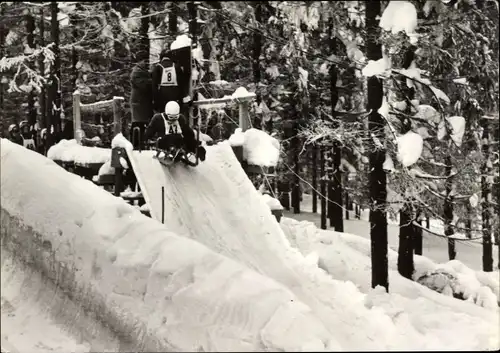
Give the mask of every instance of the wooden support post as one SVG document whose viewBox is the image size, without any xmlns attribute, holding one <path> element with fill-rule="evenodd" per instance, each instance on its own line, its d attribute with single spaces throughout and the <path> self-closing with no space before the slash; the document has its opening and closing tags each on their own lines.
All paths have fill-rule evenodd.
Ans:
<svg viewBox="0 0 500 353">
<path fill-rule="evenodd" d="M 73 94 L 73 115 L 74 133 L 74 137 L 78 144 L 81 144 L 81 141 L 83 137 L 83 132 L 81 122 L 81 116 L 80 101 L 81 103 L 80 93 L 77 89 Z"/>
<path fill-rule="evenodd" d="M 117 96 L 113 97 L 113 106 L 112 104 L 113 111 L 114 131 L 114 136 L 119 135 L 117 134 L 122 133 L 122 111 L 121 106 L 124 99 L 123 97 L 115 97 Z"/>
<path fill-rule="evenodd" d="M 249 115 L 249 103 L 248 101 L 244 101 L 239 103 L 239 125 L 242 131 L 243 133 L 251 127 Z"/>
<path fill-rule="evenodd" d="M 114 195 L 118 197 L 120 197 L 120 195 L 124 188 L 123 181 L 123 168 L 119 167 L 115 167 L 115 180 Z"/>
</svg>

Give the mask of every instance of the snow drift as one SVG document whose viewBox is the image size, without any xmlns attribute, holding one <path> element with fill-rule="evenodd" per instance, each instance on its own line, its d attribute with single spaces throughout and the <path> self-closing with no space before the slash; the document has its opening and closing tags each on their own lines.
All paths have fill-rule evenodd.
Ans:
<svg viewBox="0 0 500 353">
<path fill-rule="evenodd" d="M 69 173 L 45 157 L 2 139 L 1 144 L 1 181 L 2 245 L 9 244 L 27 256 L 26 260 L 38 267 L 64 291 L 71 293 L 73 300 L 108 326 L 121 337 L 127 337 L 138 351 L 241 351 L 278 350 L 293 351 L 322 348 L 329 332 L 311 313 L 311 309 L 296 298 L 289 290 L 270 279 L 256 273 L 192 240 L 180 237 L 168 231 L 165 226 L 140 214 L 136 209 L 84 179 Z"/>
<path fill-rule="evenodd" d="M 389 272 L 390 293 L 377 289 L 372 291 L 371 282 L 370 241 L 356 235 L 320 230 L 313 223 L 305 221 L 300 222 L 289 218 L 283 218 L 280 224 L 291 244 L 305 256 L 317 258 L 317 265 L 335 278 L 353 283 L 360 289 L 365 305 L 391 317 L 386 328 L 394 334 L 407 339 L 408 350 L 491 350 L 500 348 L 500 336 L 498 330 L 498 321 L 499 309 L 495 302 L 498 295 L 499 285 L 498 272 L 490 273 L 471 270 L 457 260 L 440 265 L 423 256 L 415 256 L 415 280 L 430 271 L 442 270 L 454 275 L 457 280 L 455 284 L 469 298 L 465 301 L 440 294 L 424 286 L 400 276 L 397 271 L 397 253 L 389 248 Z"/>
<path fill-rule="evenodd" d="M 90 147 L 79 145 L 75 139 L 69 140 L 65 140 L 63 139 L 57 144 L 51 147 L 47 152 L 47 156 L 49 159 L 66 162 L 75 162 L 83 164 L 92 163 L 104 163 L 111 160 L 111 150 L 106 148 L 94 147 Z"/>
<path fill-rule="evenodd" d="M 237 128 L 234 133 L 230 136 L 229 141 L 230 145 L 234 147 L 239 146 L 243 146 L 243 159 L 252 165 L 265 166 L 276 166 L 279 160 L 280 152 L 280 144 L 278 140 L 261 130 L 253 128 L 242 132 L 241 128 Z"/>
</svg>

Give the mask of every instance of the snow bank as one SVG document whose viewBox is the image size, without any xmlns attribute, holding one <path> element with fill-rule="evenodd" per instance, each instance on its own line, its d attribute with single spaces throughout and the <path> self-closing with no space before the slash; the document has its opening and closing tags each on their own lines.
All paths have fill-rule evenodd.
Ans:
<svg viewBox="0 0 500 353">
<path fill-rule="evenodd" d="M 280 153 L 280 144 L 278 140 L 261 130 L 252 128 L 243 133 L 241 128 L 237 128 L 233 134 L 230 137 L 228 141 L 232 147 L 243 146 L 243 159 L 252 165 L 263 166 L 276 166 L 278 162 Z"/>
<path fill-rule="evenodd" d="M 269 167 L 270 166 L 276 166 L 279 160 L 280 152 L 280 144 L 278 140 L 259 129 L 252 128 L 244 132 L 243 153 L 243 159 L 252 165 L 263 166 Z"/>
<path fill-rule="evenodd" d="M 19 242 L 19 253 L 33 256 L 34 265 L 46 269 L 62 289 L 71 293 L 73 298 L 119 334 L 129 338 L 141 351 L 255 351 L 259 350 L 292 351 L 325 349 L 328 331 L 311 313 L 311 309 L 300 301 L 287 289 L 274 281 L 244 267 L 237 262 L 215 253 L 199 243 L 169 232 L 163 225 L 143 215 L 133 207 L 91 183 L 58 167 L 43 156 L 1 139 L 1 217 L 3 236 L 6 242 Z M 36 199 L 40 202 L 24 202 L 29 199 Z"/>
<path fill-rule="evenodd" d="M 243 133 L 241 128 L 236 128 L 234 133 L 229 137 L 228 141 L 232 147 L 234 147 L 243 146 L 245 138 L 245 134 Z"/>
<path fill-rule="evenodd" d="M 498 299 L 499 284 L 497 280 L 496 285 L 492 283 L 485 285 L 478 279 L 476 272 L 467 267 L 461 262 L 456 259 L 445 264 L 434 265 L 432 269 L 428 269 L 425 271 L 419 271 L 414 275 L 418 282 L 433 290 L 446 295 L 462 299 L 476 304 L 483 307 L 491 309 L 498 309 L 499 304 Z"/>
<path fill-rule="evenodd" d="M 423 138 L 418 134 L 410 131 L 405 134 L 397 137 L 398 155 L 398 160 L 406 167 L 410 166 L 417 162 L 420 157 L 422 153 L 423 147 Z"/>
<path fill-rule="evenodd" d="M 407 1 L 390 1 L 388 5 L 385 9 L 380 19 L 379 26 L 385 30 L 390 31 L 395 34 L 403 30 L 410 38 L 414 38 L 418 22 L 417 19 L 417 11 L 414 5 Z"/>
<path fill-rule="evenodd" d="M 76 140 L 72 139 L 73 140 L 62 140 L 57 144 L 53 146 L 48 150 L 47 155 L 49 159 L 67 162 L 73 162 L 82 164 L 99 163 L 105 163 L 111 159 L 111 150 L 106 148 L 82 146 L 78 144 Z"/>
<path fill-rule="evenodd" d="M 388 248 L 390 294 L 381 289 L 371 290 L 371 279 L 370 240 L 350 234 L 319 230 L 314 224 L 305 221 L 301 222 L 284 217 L 280 224 L 292 246 L 296 247 L 305 256 L 313 254 L 318 257 L 318 266 L 337 279 L 354 282 L 364 294 L 365 305 L 382 316 L 380 322 L 392 336 L 405 340 L 403 350 L 494 350 L 500 348 L 500 336 L 498 330 L 498 307 L 481 308 L 482 302 L 473 303 L 445 296 L 415 282 L 405 279 L 397 273 L 397 253 Z M 469 270 L 464 269 L 463 264 L 451 264 L 451 267 L 459 266 L 461 273 L 468 272 L 469 278 L 461 281 L 461 285 L 479 297 L 483 296 L 482 292 L 498 291 L 499 285 L 498 272 L 492 273 L 476 272 L 475 277 L 483 286 L 476 285 L 471 287 L 469 282 L 473 276 Z M 445 265 L 438 265 L 423 256 L 415 256 L 416 276 Z"/>
<path fill-rule="evenodd" d="M 262 194 L 262 198 L 264 201 L 269 207 L 271 211 L 279 210 L 283 210 L 284 209 L 279 200 L 267 194 Z"/>
</svg>

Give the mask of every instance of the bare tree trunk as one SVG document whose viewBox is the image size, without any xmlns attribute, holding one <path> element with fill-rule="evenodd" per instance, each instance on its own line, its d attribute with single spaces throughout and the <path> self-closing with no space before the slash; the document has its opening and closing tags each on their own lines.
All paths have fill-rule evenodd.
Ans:
<svg viewBox="0 0 500 353">
<path fill-rule="evenodd" d="M 388 242 L 386 208 L 387 197 L 386 184 L 386 175 L 383 169 L 383 165 L 385 158 L 385 151 L 381 149 L 372 148 L 369 156 L 370 174 L 369 172 L 370 186 L 370 225 L 371 247 L 372 281 L 372 287 L 381 286 L 385 287 L 386 291 L 389 291 L 388 272 Z M 368 109 L 370 110 L 369 121 L 369 130 L 372 135 L 377 136 L 381 143 L 384 144 L 384 130 L 383 132 L 384 121 L 378 112 L 382 104 L 383 96 L 383 86 L 382 81 L 375 76 L 368 77 Z M 369 1 L 365 3 L 366 9 L 366 32 L 367 60 L 377 60 L 382 58 L 381 44 L 379 43 L 380 29 L 378 25 L 378 16 L 380 16 L 381 4 L 379 1 Z"/>
<path fill-rule="evenodd" d="M 41 117 L 40 116 L 41 127 L 44 128 L 50 127 L 47 120 L 47 114 L 46 85 L 43 83 L 39 97 L 39 101 Z M 40 18 L 39 29 L 40 31 L 39 46 L 42 47 L 45 45 L 45 36 L 44 11 L 42 6 L 40 9 Z M 42 53 L 38 62 L 39 70 L 41 75 L 45 78 L 45 69 L 44 56 Z"/>
<path fill-rule="evenodd" d="M 323 146 L 320 146 L 320 152 L 319 150 L 320 156 L 320 191 L 322 196 L 321 199 L 321 229 L 325 230 L 326 228 L 327 230 L 327 206 L 325 197 L 326 193 L 326 186 L 327 180 L 326 182 L 325 164 L 325 160 L 324 156 L 325 154 Z"/>
<path fill-rule="evenodd" d="M 493 272 L 493 251 L 491 227 L 491 203 L 492 199 L 491 190 L 492 185 L 490 179 L 492 178 L 493 172 L 491 167 L 490 152 L 490 139 L 488 122 L 484 121 L 482 139 L 483 142 L 482 149 L 484 161 L 482 168 L 481 184 L 482 198 L 482 238 L 483 248 L 482 259 L 483 271 L 488 272 Z"/>
<path fill-rule="evenodd" d="M 331 208 L 330 225 L 334 227 L 336 231 L 343 232 L 344 228 L 343 222 L 342 199 L 342 174 L 340 169 L 341 161 L 341 149 L 340 144 L 334 140 L 331 153 L 332 163 L 331 162 L 332 174 L 330 179 L 331 187 L 331 196 L 328 197 L 332 199 Z M 330 79 L 330 100 L 332 116 L 335 121 L 336 119 L 336 108 L 339 96 L 338 90 L 336 85 L 338 76 L 338 71 L 336 65 L 332 64 L 329 71 Z M 330 53 L 336 55 L 337 53 L 337 43 L 336 38 L 333 32 L 333 18 L 330 18 L 329 37 L 330 35 Z M 334 128 L 339 125 L 335 122 Z"/>
<path fill-rule="evenodd" d="M 414 227 L 412 225 L 412 215 L 411 204 L 405 204 L 400 214 L 400 233 L 399 238 L 398 259 L 397 261 L 398 271 L 402 276 L 406 278 L 411 279 L 414 271 L 413 250 L 412 237 L 412 231 Z"/>
<path fill-rule="evenodd" d="M 317 183 L 317 170 L 318 168 L 317 163 L 318 153 L 318 149 L 316 144 L 313 144 L 311 151 L 312 157 L 311 155 L 312 161 L 312 192 L 311 190 L 312 196 L 312 211 L 313 213 L 317 213 Z"/>
<path fill-rule="evenodd" d="M 422 255 L 423 253 L 423 242 L 422 229 L 415 226 L 413 226 L 414 232 L 413 231 L 414 239 L 414 253 L 418 255 Z M 418 211 L 416 216 L 417 220 L 416 220 L 419 225 L 422 225 L 421 212 L 422 211 Z"/>
<path fill-rule="evenodd" d="M 299 123 L 296 120 L 294 123 L 294 136 L 292 140 L 292 147 L 294 171 L 292 179 L 293 179 L 292 192 L 292 206 L 294 214 L 300 214 L 300 181 L 299 177 L 300 173 L 300 163 L 299 159 L 300 147 L 300 140 L 298 134 Z"/>
<path fill-rule="evenodd" d="M 28 49 L 30 54 L 34 51 L 35 47 L 35 38 L 34 34 L 35 28 L 35 20 L 30 11 L 26 16 L 26 21 L 27 43 Z M 35 99 L 36 95 L 34 89 L 28 93 L 28 117 L 27 121 L 30 126 L 34 126 L 36 122 L 37 118 L 37 114 L 35 106 Z M 33 64 L 30 64 L 30 68 L 34 69 Z"/>
<path fill-rule="evenodd" d="M 451 157 L 447 155 L 446 160 L 446 165 L 445 170 L 448 177 L 445 182 L 445 189 L 446 195 L 444 203 L 444 231 L 446 236 L 450 237 L 454 235 L 454 231 L 452 226 L 453 216 L 453 196 L 451 195 L 452 189 L 453 180 L 452 173 L 452 164 Z M 454 239 L 448 239 L 448 248 L 449 260 L 454 260 L 456 257 L 456 245 Z"/>
<path fill-rule="evenodd" d="M 5 38 L 7 34 L 7 32 L 4 25 L 2 21 L 0 21 L 0 58 L 2 58 L 5 54 Z M 4 75 L 3 73 L 0 73 L 0 117 L 4 118 L 4 84 L 2 79 Z M 0 18 L 3 18 L 4 14 L 4 4 L 0 2 Z"/>
<path fill-rule="evenodd" d="M 348 220 L 350 219 L 349 204 L 349 196 L 347 192 L 345 190 L 344 194 L 345 204 L 345 219 Z"/>
<path fill-rule="evenodd" d="M 333 149 L 333 168 L 334 166 L 332 182 L 333 200 L 333 225 L 336 231 L 340 232 L 344 232 L 343 214 L 342 203 L 343 205 L 342 192 L 342 173 L 340 169 L 341 159 L 341 148 L 339 144 L 335 142 Z"/>
<path fill-rule="evenodd" d="M 414 251 L 413 246 L 413 239 L 416 235 L 416 227 L 412 225 L 413 215 L 413 209 L 411 205 L 412 199 L 410 199 L 400 211 L 399 247 L 398 250 L 398 270 L 400 274 L 409 279 L 410 280 L 414 269 L 413 256 Z M 408 70 L 415 57 L 415 46 L 410 46 L 404 54 L 403 63 L 403 68 Z M 414 99 L 415 93 L 415 89 L 412 87 L 408 87 L 405 79 L 402 85 L 402 91 L 404 98 L 410 100 Z M 411 123 L 409 119 L 405 118 L 402 121 L 401 133 L 405 134 L 411 130 Z M 407 107 L 405 113 L 411 116 L 411 105 L 407 103 Z"/>
<path fill-rule="evenodd" d="M 48 86 L 48 120 L 49 122 L 47 132 L 47 150 L 51 146 L 58 142 L 61 130 L 61 95 L 60 72 L 60 67 L 61 63 L 60 59 L 59 38 L 58 2 L 51 2 L 50 6 L 51 12 L 51 39 L 54 44 L 52 48 L 54 55 L 54 62 L 51 68 L 50 76 Z"/>
<path fill-rule="evenodd" d="M 258 93 L 257 99 L 259 102 L 261 98 L 258 92 L 261 79 L 260 59 L 262 46 L 262 35 L 260 31 L 255 31 L 253 34 L 253 56 L 252 65 L 253 75 L 256 92 Z M 262 4 L 260 0 L 253 2 L 255 10 L 255 20 L 259 28 L 261 27 L 262 19 Z M 262 129 L 262 123 L 261 119 L 256 116 L 253 120 L 253 127 L 258 129 Z"/>
</svg>

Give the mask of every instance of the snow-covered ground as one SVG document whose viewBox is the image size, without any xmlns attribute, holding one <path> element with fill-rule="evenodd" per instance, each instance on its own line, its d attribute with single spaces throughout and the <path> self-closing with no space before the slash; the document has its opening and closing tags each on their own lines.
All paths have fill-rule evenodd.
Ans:
<svg viewBox="0 0 500 353">
<path fill-rule="evenodd" d="M 76 302 L 94 310 L 115 329 L 140 343 L 140 349 L 169 351 L 274 350 L 296 351 L 305 350 L 479 350 L 499 348 L 498 323 L 498 307 L 491 307 L 491 301 L 473 303 L 450 298 L 404 278 L 391 271 L 391 294 L 369 289 L 369 242 L 355 235 L 330 233 L 320 237 L 313 226 L 302 232 L 301 227 L 286 218 L 281 226 L 275 221 L 266 202 L 248 179 L 227 143 L 207 148 L 207 160 L 195 169 L 175 168 L 162 172 L 167 199 L 165 225 L 141 215 L 139 211 L 88 181 L 66 172 L 45 157 L 1 139 L 2 166 L 1 195 L 2 219 L 2 240 L 49 243 L 51 250 L 38 260 L 59 264 L 75 275 L 69 279 L 60 278 L 59 286 L 73 294 Z M 421 270 L 434 268 L 435 264 L 423 258 L 419 265 Z M 495 282 L 490 278 L 476 278 L 484 287 Z M 18 236 L 25 227 L 32 229 L 31 235 Z M 489 293 L 483 289 L 480 296 L 487 298 Z M 2 305 L 2 321 L 6 314 Z M 58 337 L 46 337 L 50 342 Z M 3 225 L 10 218 L 7 229 Z"/>
<path fill-rule="evenodd" d="M 473 345 L 490 342 L 494 346 L 499 347 L 499 310 L 497 302 L 499 287 L 498 270 L 494 273 L 477 272 L 464 269 L 464 265 L 456 262 L 441 267 L 425 257 L 416 256 L 416 276 L 431 270 L 442 268 L 452 272 L 456 269 L 462 272 L 459 278 L 464 293 L 470 297 L 467 302 L 440 294 L 412 281 L 405 279 L 397 273 L 397 253 L 389 250 L 390 284 L 390 291 L 388 295 L 383 288 L 371 289 L 370 242 L 362 237 L 345 233 L 319 230 L 312 223 L 305 221 L 300 222 L 289 218 L 282 218 L 281 225 L 292 245 L 298 248 L 304 256 L 338 280 L 352 282 L 363 294 L 365 306 L 387 315 L 390 319 L 385 327 L 397 335 L 402 335 L 413 342 L 420 334 L 427 342 L 418 344 L 418 347 L 437 348 L 449 350 L 462 350 Z"/>
<path fill-rule="evenodd" d="M 478 271 L 482 269 L 482 244 L 478 241 L 473 240 L 471 241 L 456 241 L 457 260 L 461 261 L 471 268 Z M 440 263 L 444 263 L 449 260 L 447 246 L 447 240 L 443 237 L 438 237 L 423 231 L 423 255 L 435 262 Z M 318 213 L 312 213 L 312 197 L 307 194 L 303 194 L 303 202 L 301 202 L 301 214 L 295 214 L 289 211 L 284 211 L 285 216 L 301 221 L 307 221 L 312 222 L 320 229 L 320 218 L 321 206 L 319 197 L 318 199 Z M 350 220 L 344 220 L 344 232 L 357 235 L 370 240 L 370 225 L 368 221 L 369 211 L 364 209 L 361 214 L 361 220 L 355 219 L 354 212 L 350 212 Z M 388 243 L 390 249 L 397 251 L 399 244 L 399 229 L 398 222 L 392 220 L 388 220 Z M 439 234 L 443 234 L 442 222 L 435 220 L 431 220 L 431 230 Z M 498 268 L 498 246 L 494 246 L 493 251 L 494 269 Z"/>
</svg>

